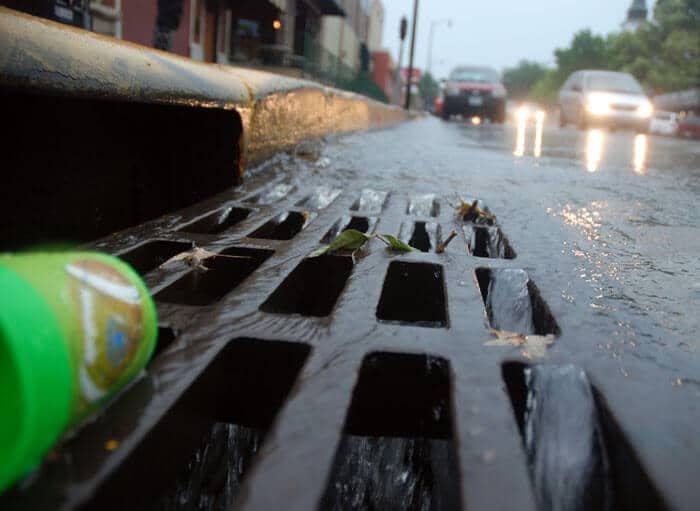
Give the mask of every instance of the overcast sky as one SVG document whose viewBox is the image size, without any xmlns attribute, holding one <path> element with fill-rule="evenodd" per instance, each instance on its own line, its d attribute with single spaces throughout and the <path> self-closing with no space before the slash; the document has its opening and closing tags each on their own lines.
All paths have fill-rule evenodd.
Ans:
<svg viewBox="0 0 700 511">
<path fill-rule="evenodd" d="M 589 28 L 602 35 L 619 29 L 633 0 L 420 0 L 414 62 L 414 66 L 424 69 L 427 65 L 428 43 L 431 22 L 441 22 L 434 25 L 432 73 L 439 78 L 445 77 L 453 67 L 462 64 L 478 64 L 489 65 L 501 71 L 524 58 L 536 60 L 549 65 L 554 65 L 553 49 L 568 45 L 574 33 L 580 29 Z M 400 19 L 404 14 L 409 21 L 409 30 L 405 44 L 403 66 L 407 67 L 410 41 L 410 26 L 414 0 L 382 0 L 385 8 L 383 46 L 391 52 L 393 59 L 397 61 L 399 44 L 398 31 Z M 447 19 L 452 20 L 452 28 L 447 27 Z M 648 8 L 653 2 L 647 1 Z"/>
</svg>

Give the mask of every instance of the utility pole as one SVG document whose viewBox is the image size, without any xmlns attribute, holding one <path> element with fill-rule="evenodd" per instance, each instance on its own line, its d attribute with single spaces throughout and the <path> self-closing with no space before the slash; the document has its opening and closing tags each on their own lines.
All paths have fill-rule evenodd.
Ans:
<svg viewBox="0 0 700 511">
<path fill-rule="evenodd" d="M 415 43 L 415 37 L 417 21 L 418 7 L 419 0 L 414 0 L 414 5 L 412 25 L 412 31 L 410 51 L 408 74 L 407 78 L 406 93 L 405 109 L 410 109 L 410 104 L 411 98 L 410 94 L 413 71 L 414 51 Z"/>
<path fill-rule="evenodd" d="M 401 103 L 401 72 L 403 56 L 404 45 L 404 41 L 407 33 L 407 20 L 405 16 L 403 16 L 400 21 L 400 28 L 399 32 L 400 40 L 400 44 L 397 68 L 396 77 L 396 81 L 394 95 L 395 104 L 400 105 Z"/>
</svg>

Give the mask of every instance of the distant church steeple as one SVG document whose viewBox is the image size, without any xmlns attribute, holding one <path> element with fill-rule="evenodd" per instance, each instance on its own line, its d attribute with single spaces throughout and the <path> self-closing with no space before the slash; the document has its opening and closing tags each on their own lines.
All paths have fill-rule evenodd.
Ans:
<svg viewBox="0 0 700 511">
<path fill-rule="evenodd" d="M 632 4 L 627 13 L 627 18 L 623 25 L 623 29 L 629 31 L 635 31 L 639 26 L 647 21 L 647 15 L 648 13 L 645 0 L 633 0 Z"/>
</svg>

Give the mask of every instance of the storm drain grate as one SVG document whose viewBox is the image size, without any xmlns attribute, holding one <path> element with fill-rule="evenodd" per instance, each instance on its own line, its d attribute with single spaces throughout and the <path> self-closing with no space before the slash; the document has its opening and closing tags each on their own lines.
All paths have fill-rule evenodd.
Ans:
<svg viewBox="0 0 700 511">
<path fill-rule="evenodd" d="M 525 271 L 512 265 L 515 251 L 494 218 L 472 214 L 462 219 L 441 205 L 449 202 L 435 194 L 395 197 L 369 188 L 342 194 L 333 187 L 315 187 L 310 194 L 282 182 L 239 197 L 235 192 L 222 198 L 221 205 L 196 207 L 155 226 L 153 240 L 128 249 L 129 235 L 100 244 L 136 267 L 155 293 L 161 324 L 155 355 L 145 374 L 100 416 L 63 444 L 36 477 L 0 500 L 2 509 L 48 508 L 123 509 L 274 509 L 283 503 L 293 509 L 507 509 L 534 511 L 568 476 L 565 468 L 547 474 L 549 484 L 544 486 L 535 461 L 545 454 L 551 430 L 544 429 L 537 442 L 527 441 L 528 401 L 536 389 L 526 375 L 558 371 L 562 367 L 503 361 L 519 356 L 526 336 L 547 336 L 548 343 L 562 332 L 543 296 Z M 589 413 L 581 431 L 606 458 L 610 471 L 593 470 L 591 479 L 579 478 L 593 509 L 663 509 L 664 505 L 626 435 L 605 403 L 602 390 L 586 383 L 571 390 L 586 399 L 570 400 L 562 414 Z M 356 252 L 308 257 L 321 243 L 328 244 L 346 229 L 394 234 L 418 250 L 404 254 L 372 239 Z M 193 247 L 182 236 L 187 232 L 203 248 L 223 256 L 204 260 L 205 270 L 174 263 L 168 271 L 152 272 L 168 259 Z M 443 229 L 461 231 L 446 254 L 435 254 Z M 539 389 L 548 400 L 552 389 L 566 390 L 567 379 Z M 572 434 L 561 448 L 574 449 L 583 439 Z M 494 330 L 505 331 L 507 341 L 494 344 Z M 313 212 L 289 210 L 290 203 Z"/>
</svg>

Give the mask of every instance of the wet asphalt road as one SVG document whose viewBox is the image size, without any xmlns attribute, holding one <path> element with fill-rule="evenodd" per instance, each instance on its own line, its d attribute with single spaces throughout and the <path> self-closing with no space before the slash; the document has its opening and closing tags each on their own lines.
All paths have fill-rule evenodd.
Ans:
<svg viewBox="0 0 700 511">
<path fill-rule="evenodd" d="M 617 361 L 621 374 L 629 374 L 629 356 L 645 361 L 694 386 L 693 394 L 700 397 L 700 376 L 697 369 L 700 319 L 700 210 L 695 202 L 700 195 L 700 142 L 620 131 L 582 131 L 545 124 L 477 125 L 428 117 L 387 129 L 327 140 L 311 158 L 282 161 L 277 172 L 292 173 L 302 187 L 323 183 L 350 189 L 370 188 L 390 191 L 393 197 L 435 192 L 447 208 L 458 196 L 482 199 L 491 209 L 517 253 L 520 264 L 533 277 L 558 319 L 578 318 L 570 324 L 596 337 L 600 353 Z"/>
</svg>

